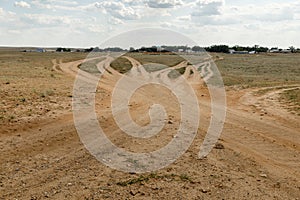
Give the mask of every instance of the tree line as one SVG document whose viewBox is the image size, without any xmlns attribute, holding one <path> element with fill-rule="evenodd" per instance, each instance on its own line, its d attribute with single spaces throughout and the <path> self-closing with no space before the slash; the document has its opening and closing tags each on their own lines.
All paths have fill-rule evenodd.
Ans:
<svg viewBox="0 0 300 200">
<path fill-rule="evenodd" d="M 279 49 L 276 47 L 271 48 L 259 46 L 260 45 L 254 45 L 253 47 L 247 46 L 242 46 L 234 45 L 236 46 L 220 45 L 214 45 L 207 47 L 194 46 L 192 47 L 187 46 L 180 45 L 182 46 L 171 46 L 163 45 L 161 46 L 143 47 L 136 49 L 132 47 L 130 47 L 128 51 L 128 49 L 123 49 L 119 47 L 112 47 L 104 48 L 102 49 L 98 47 L 94 47 L 83 49 L 78 49 L 75 51 L 92 52 L 120 52 L 124 51 L 135 52 L 192 52 L 200 52 L 205 50 L 205 51 L 209 52 L 226 53 L 230 53 L 230 50 L 239 51 L 244 51 L 251 52 L 251 51 L 259 53 L 265 52 L 276 49 L 280 52 L 283 49 Z M 56 51 L 61 52 L 69 52 L 72 50 L 67 48 L 63 48 L 59 47 Z M 292 46 L 288 48 L 292 52 L 300 52 L 300 48 L 296 49 L 296 48 Z"/>
</svg>

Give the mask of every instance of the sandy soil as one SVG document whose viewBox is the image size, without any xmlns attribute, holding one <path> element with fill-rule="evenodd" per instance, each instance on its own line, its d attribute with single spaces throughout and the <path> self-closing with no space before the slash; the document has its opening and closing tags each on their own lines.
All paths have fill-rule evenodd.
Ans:
<svg viewBox="0 0 300 200">
<path fill-rule="evenodd" d="M 47 118 L 28 124 L 9 125 L 1 128 L 0 153 L 0 199 L 152 199 L 300 199 L 300 136 L 299 117 L 288 112 L 282 107 L 277 99 L 279 90 L 273 91 L 259 97 L 254 95 L 254 89 L 238 90 L 228 89 L 227 94 L 228 109 L 225 125 L 219 142 L 206 159 L 198 160 L 198 153 L 209 123 L 211 110 L 209 94 L 206 88 L 202 86 L 195 86 L 200 104 L 201 116 L 199 130 L 195 140 L 187 152 L 171 165 L 154 173 L 138 174 L 125 173 L 111 169 L 99 162 L 85 149 L 78 136 L 74 125 L 73 116 L 70 111 L 57 115 L 55 119 Z M 146 87 L 137 92 L 129 104 L 132 117 L 139 125 L 146 125 L 149 121 L 149 116 L 145 114 L 153 102 L 159 101 L 168 112 L 169 121 L 162 132 L 153 138 L 145 140 L 128 137 L 119 130 L 112 116 L 110 103 L 113 83 L 117 82 L 119 74 L 109 67 L 110 72 L 104 75 L 96 95 L 96 105 L 99 122 L 110 139 L 118 146 L 130 151 L 139 152 L 148 152 L 163 146 L 172 139 L 173 135 L 179 124 L 179 118 L 178 103 L 169 91 L 160 88 Z M 69 63 L 60 63 L 53 61 L 56 71 L 75 78 L 81 60 Z M 130 60 L 134 66 L 138 66 L 135 60 Z M 90 80 L 93 78 L 87 75 L 85 79 Z M 106 66 L 108 61 L 102 63 Z M 159 93 L 150 90 L 160 91 Z"/>
</svg>

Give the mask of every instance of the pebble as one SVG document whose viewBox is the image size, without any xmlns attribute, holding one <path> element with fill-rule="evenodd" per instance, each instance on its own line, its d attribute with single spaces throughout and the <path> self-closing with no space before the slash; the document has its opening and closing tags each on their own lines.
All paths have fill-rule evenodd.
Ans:
<svg viewBox="0 0 300 200">
<path fill-rule="evenodd" d="M 220 143 L 217 143 L 215 146 L 216 149 L 224 149 L 224 145 Z"/>
<path fill-rule="evenodd" d="M 49 198 L 49 196 L 47 192 L 44 192 L 44 197 Z"/>
<path fill-rule="evenodd" d="M 134 196 L 139 193 L 139 191 L 133 190 L 131 190 L 130 193 L 133 197 Z"/>
<path fill-rule="evenodd" d="M 202 188 L 201 191 L 202 193 L 206 193 L 210 192 L 210 189 L 209 188 L 207 189 Z"/>
<path fill-rule="evenodd" d="M 260 177 L 267 178 L 267 175 L 265 174 L 260 174 Z"/>
<path fill-rule="evenodd" d="M 277 181 L 275 185 L 273 186 L 276 188 L 280 188 L 280 182 Z"/>
</svg>

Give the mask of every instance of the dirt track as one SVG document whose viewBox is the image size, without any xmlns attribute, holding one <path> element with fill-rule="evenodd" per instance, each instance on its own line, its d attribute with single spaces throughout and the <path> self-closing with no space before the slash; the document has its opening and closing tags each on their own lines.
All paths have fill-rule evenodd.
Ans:
<svg viewBox="0 0 300 200">
<path fill-rule="evenodd" d="M 265 95 L 274 96 L 273 100 L 264 101 L 265 98 L 259 99 L 253 95 L 251 90 L 236 91 L 232 90 L 227 92 L 228 110 L 225 124 L 220 141 L 224 148 L 217 148 L 204 160 L 197 160 L 198 152 L 210 120 L 210 104 L 208 92 L 204 87 L 196 87 L 200 104 L 201 114 L 199 133 L 193 144 L 185 154 L 172 165 L 153 174 L 138 175 L 125 173 L 110 169 L 98 161 L 88 153 L 80 141 L 74 126 L 72 113 L 67 113 L 54 120 L 49 119 L 38 121 L 30 127 L 25 124 L 21 126 L 15 127 L 15 131 L 9 134 L 1 135 L 0 199 L 44 199 L 48 198 L 59 199 L 129 199 L 133 198 L 142 199 L 290 199 L 297 199 L 300 195 L 300 136 L 299 117 L 283 111 L 281 107 L 270 105 L 270 101 L 277 102 L 273 92 Z M 114 84 L 120 75 L 110 67 L 108 72 L 101 81 L 96 104 L 99 120 L 111 140 L 117 145 L 131 151 L 150 151 L 158 147 L 162 147 L 173 137 L 172 133 L 176 130 L 179 112 L 176 102 L 168 91 L 163 90 L 157 95 L 151 95 L 151 88 L 142 90 L 131 102 L 131 114 L 138 124 L 145 125 L 149 120 L 145 114 L 152 103 L 158 100 L 170 112 L 169 119 L 172 123 L 166 125 L 162 134 L 155 138 L 144 141 L 123 136 L 113 120 L 110 108 L 111 92 Z M 77 67 L 82 61 L 56 64 L 54 69 L 75 77 L 77 73 Z M 89 81 L 94 79 L 87 73 L 83 78 Z M 108 57 L 102 65 L 107 65 L 110 61 Z M 134 66 L 139 66 L 136 61 L 130 60 Z M 261 102 L 259 108 L 255 102 Z M 142 97 L 150 97 L 146 100 Z"/>
</svg>

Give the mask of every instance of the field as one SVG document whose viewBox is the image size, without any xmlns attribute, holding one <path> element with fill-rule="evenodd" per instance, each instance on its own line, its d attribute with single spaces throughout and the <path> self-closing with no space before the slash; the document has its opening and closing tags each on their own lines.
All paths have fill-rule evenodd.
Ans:
<svg viewBox="0 0 300 200">
<path fill-rule="evenodd" d="M 216 61 L 217 66 L 222 73 L 225 85 L 230 86 L 240 86 L 244 88 L 251 87 L 257 87 L 276 86 L 284 84 L 290 85 L 291 84 L 298 84 L 300 80 L 299 74 L 300 74 L 299 62 L 300 62 L 300 54 L 281 54 L 247 55 L 228 55 L 225 54 L 221 55 L 217 55 L 225 59 Z"/>
<path fill-rule="evenodd" d="M 146 72 L 153 72 L 177 65 L 176 71 L 183 75 L 186 69 L 182 65 L 183 58 L 175 55 L 148 55 L 136 53 L 126 55 L 113 61 L 109 67 L 110 61 L 105 56 L 85 61 L 87 53 L 29 53 L 0 51 L 0 199 L 183 199 L 298 199 L 300 195 L 300 130 L 299 126 L 300 116 L 300 54 L 268 54 L 246 55 L 211 54 L 223 77 L 227 96 L 227 115 L 221 137 L 211 153 L 205 159 L 198 159 L 198 152 L 209 125 L 211 112 L 210 97 L 205 84 L 193 86 L 196 91 L 201 113 L 198 132 L 192 144 L 180 158 L 166 168 L 144 174 L 128 173 L 112 169 L 98 161 L 88 151 L 82 143 L 75 128 L 72 104 L 74 82 L 79 68 L 88 74 L 99 75 L 102 69 L 106 70 L 94 94 L 96 98 L 95 106 L 98 121 L 109 139 L 116 145 L 130 152 L 150 152 L 163 147 L 174 138 L 180 122 L 180 104 L 171 92 L 161 86 L 141 87 L 132 97 L 128 105 L 132 119 L 142 127 L 150 122 L 148 111 L 151 105 L 158 102 L 163 105 L 168 114 L 166 124 L 158 135 L 145 139 L 131 137 L 119 129 L 112 115 L 112 94 L 114 86 L 123 74 L 132 75 L 132 69 L 138 68 L 139 63 L 144 64 Z M 94 81 L 93 77 L 84 74 L 83 80 Z M 153 68 L 148 63 L 161 63 Z M 103 65 L 96 65 L 103 61 Z"/>
</svg>

